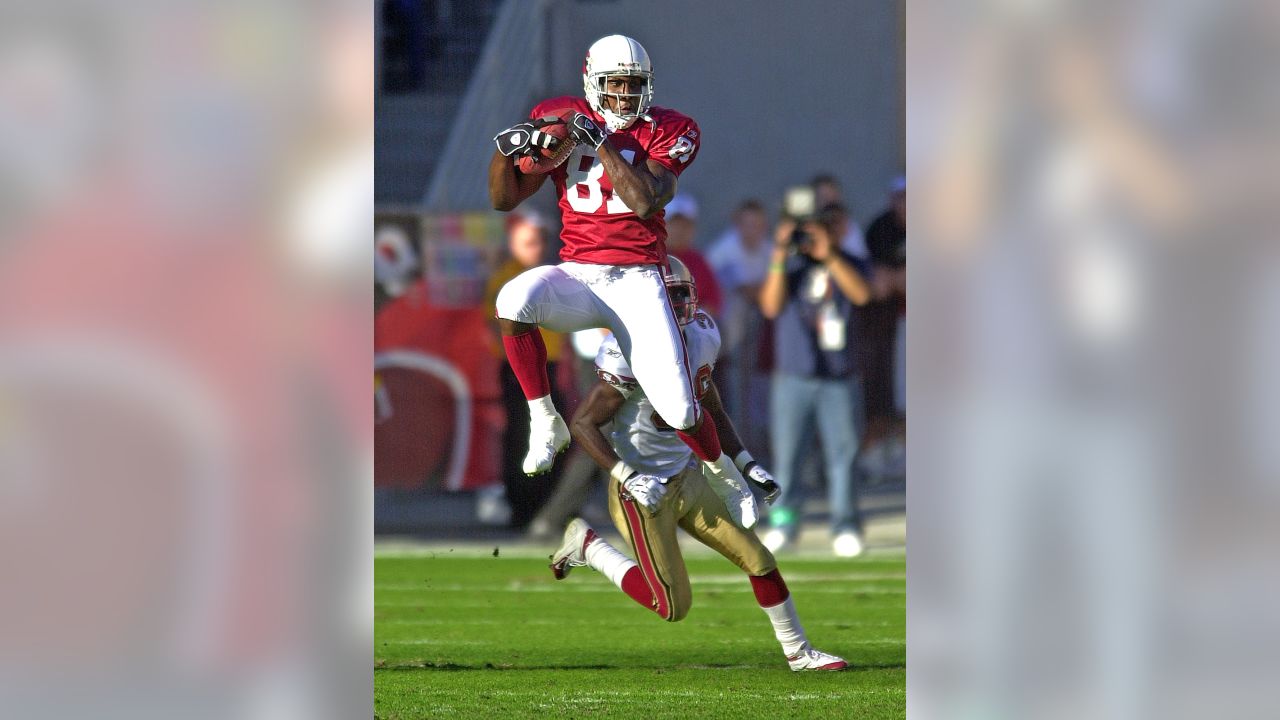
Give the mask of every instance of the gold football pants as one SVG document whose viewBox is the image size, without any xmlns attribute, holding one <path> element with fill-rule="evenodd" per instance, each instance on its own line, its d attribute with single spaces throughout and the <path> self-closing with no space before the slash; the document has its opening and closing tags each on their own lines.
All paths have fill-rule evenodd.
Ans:
<svg viewBox="0 0 1280 720">
<path fill-rule="evenodd" d="M 701 462 L 668 481 L 667 492 L 653 515 L 629 496 L 616 479 L 609 480 L 609 510 L 616 527 L 631 547 L 633 556 L 652 592 L 655 613 L 672 623 L 683 619 L 691 608 L 692 596 L 688 574 L 677 539 L 676 528 L 680 527 L 703 544 L 715 550 L 751 576 L 764 575 L 776 569 L 775 559 L 753 531 L 738 527 L 730 517 L 723 501 L 709 486 L 700 472 Z"/>
</svg>

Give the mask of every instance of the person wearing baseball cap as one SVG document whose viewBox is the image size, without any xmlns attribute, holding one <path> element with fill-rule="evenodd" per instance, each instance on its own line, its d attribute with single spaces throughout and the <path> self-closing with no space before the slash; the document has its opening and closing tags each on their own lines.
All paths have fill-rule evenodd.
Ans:
<svg viewBox="0 0 1280 720">
<path fill-rule="evenodd" d="M 666 243 L 668 252 L 683 262 L 692 274 L 699 293 L 699 305 L 713 317 L 718 317 L 722 308 L 722 294 L 719 284 L 709 263 L 700 251 L 693 246 L 697 228 L 698 204 L 695 198 L 688 194 L 682 193 L 674 196 L 665 209 L 665 213 L 668 235 Z"/>
</svg>

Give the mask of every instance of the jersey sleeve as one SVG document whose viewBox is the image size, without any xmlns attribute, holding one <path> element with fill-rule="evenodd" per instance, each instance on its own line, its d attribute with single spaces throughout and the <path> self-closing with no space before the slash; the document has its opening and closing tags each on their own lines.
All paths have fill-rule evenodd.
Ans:
<svg viewBox="0 0 1280 720">
<path fill-rule="evenodd" d="M 629 398 L 638 390 L 639 386 L 633 374 L 622 353 L 615 337 L 611 333 L 601 344 L 596 357 L 596 373 L 598 378 L 620 392 L 624 397 Z"/>
<path fill-rule="evenodd" d="M 697 372 L 703 364 L 714 368 L 721 346 L 722 339 L 718 327 L 712 317 L 707 312 L 699 311 L 695 315 L 686 332 L 686 341 L 691 334 L 694 341 L 690 357 L 691 371 Z"/>
<path fill-rule="evenodd" d="M 649 159 L 656 161 L 678 176 L 694 161 L 700 148 L 701 136 L 697 123 L 685 116 L 674 113 L 661 119 L 648 149 Z"/>
</svg>

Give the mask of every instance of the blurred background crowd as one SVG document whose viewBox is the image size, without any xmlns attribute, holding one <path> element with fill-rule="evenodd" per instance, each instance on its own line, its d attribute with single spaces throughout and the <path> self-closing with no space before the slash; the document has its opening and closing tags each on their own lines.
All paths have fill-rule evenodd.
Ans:
<svg viewBox="0 0 1280 720">
<path fill-rule="evenodd" d="M 570 448 L 547 477 L 528 478 L 519 469 L 527 444 L 527 406 L 503 354 L 493 320 L 493 300 L 503 283 L 528 268 L 558 261 L 560 216 L 552 190 L 545 189 L 509 216 L 489 210 L 484 178 L 493 135 L 546 97 L 581 94 L 582 53 L 600 35 L 626 31 L 646 46 L 655 65 L 655 103 L 687 113 L 701 125 L 703 142 L 697 162 L 666 209 L 667 249 L 693 272 L 703 309 L 717 320 L 724 340 L 714 378 L 744 442 L 787 489 L 772 512 L 765 542 L 775 548 L 799 541 L 807 527 L 829 549 L 856 556 L 866 544 L 868 527 L 888 518 L 887 532 L 871 541 L 902 545 L 905 504 L 905 200 L 901 72 L 903 45 L 901 9 L 889 3 L 834 22 L 820 7 L 797 7 L 766 29 L 751 21 L 768 3 L 745 3 L 739 16 L 674 3 L 474 2 L 387 0 L 379 12 L 376 264 L 376 524 L 378 532 L 440 538 L 527 535 L 543 541 L 556 536 L 575 513 L 607 527 L 603 485 L 590 458 Z M 796 218 L 828 233 L 871 291 L 854 303 L 824 276 L 818 284 L 790 264 L 778 297 L 761 305 L 770 264 L 808 257 L 791 238 Z M 603 330 L 562 336 L 544 331 L 557 405 L 568 416 L 595 378 L 593 363 Z M 662 22 L 667 10 L 685 16 L 687 27 Z M 796 191 L 807 197 L 804 210 L 786 207 Z M 845 75 L 814 73 L 822 67 L 849 68 Z M 787 51 L 801 43 L 812 45 L 803 55 Z"/>
</svg>

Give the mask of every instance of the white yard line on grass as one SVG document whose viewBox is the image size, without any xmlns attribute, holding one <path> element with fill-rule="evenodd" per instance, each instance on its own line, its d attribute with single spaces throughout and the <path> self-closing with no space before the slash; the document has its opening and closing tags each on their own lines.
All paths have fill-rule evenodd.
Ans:
<svg viewBox="0 0 1280 720">
<path fill-rule="evenodd" d="M 386 540 L 375 542 L 375 558 L 419 558 L 426 557 L 443 559 L 462 558 L 492 558 L 495 548 L 499 553 L 498 558 L 548 559 L 560 543 L 531 544 L 526 541 L 503 542 L 495 541 L 480 543 L 473 541 L 439 542 L 423 543 L 404 540 Z M 787 551 L 778 554 L 779 563 L 784 569 L 788 560 L 821 561 L 848 566 L 855 566 L 862 561 L 901 559 L 905 557 L 905 549 L 901 547 L 871 547 L 860 558 L 852 559 L 834 557 L 826 547 L 822 549 Z M 688 548 L 682 541 L 682 550 L 686 556 L 693 558 L 720 557 L 717 553 L 693 541 Z M 615 546 L 621 546 L 619 542 L 614 542 Z"/>
<path fill-rule="evenodd" d="M 527 593 L 618 593 L 616 586 L 606 582 L 579 583 L 569 587 L 558 584 L 513 581 L 505 584 L 471 584 L 455 583 L 391 584 L 375 586 L 375 592 L 420 592 L 425 593 L 446 592 L 495 593 L 504 592 Z M 888 587 L 864 583 L 832 581 L 805 587 L 804 593 L 889 594 L 905 594 L 905 587 Z M 693 582 L 695 593 L 699 584 L 730 584 L 730 583 Z M 738 578 L 736 583 L 745 583 L 744 579 Z M 385 604 L 380 601 L 376 605 Z"/>
</svg>

